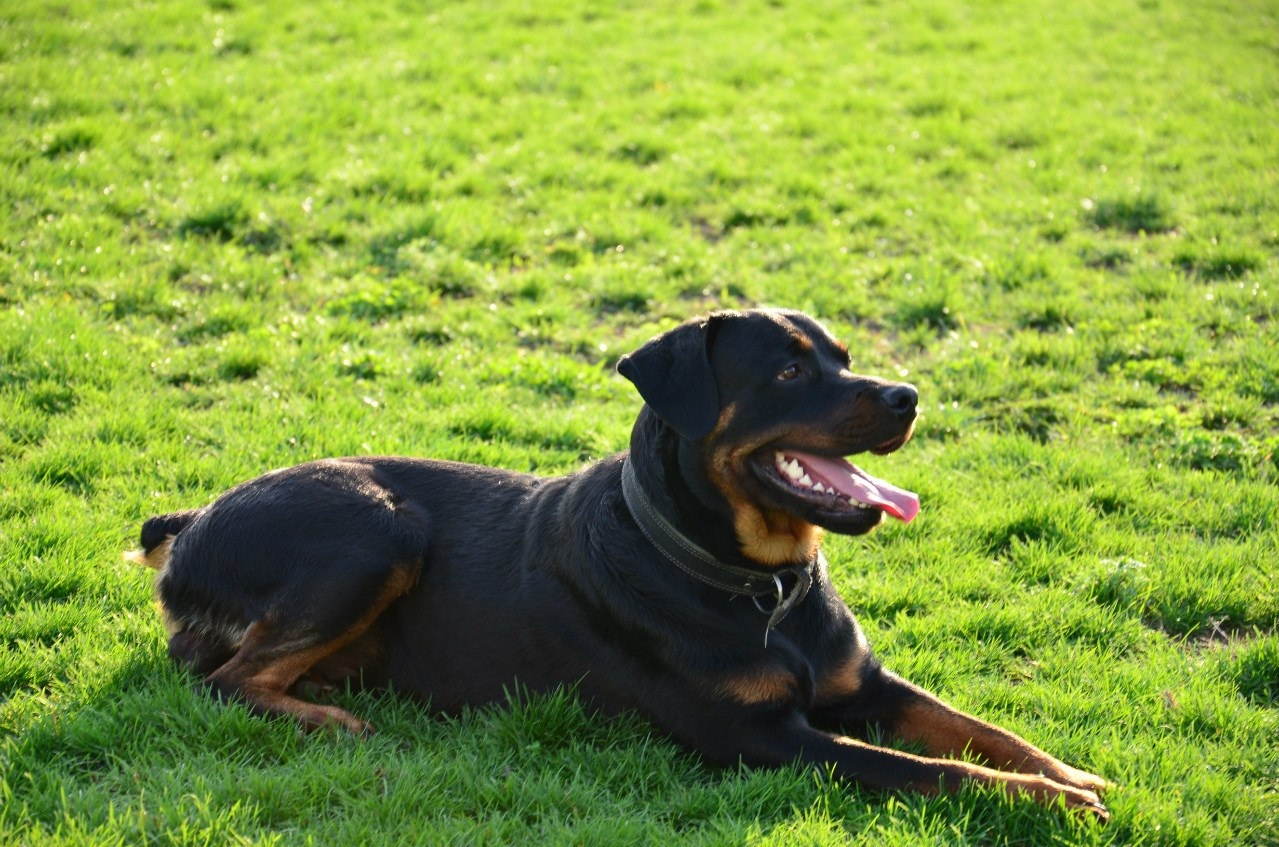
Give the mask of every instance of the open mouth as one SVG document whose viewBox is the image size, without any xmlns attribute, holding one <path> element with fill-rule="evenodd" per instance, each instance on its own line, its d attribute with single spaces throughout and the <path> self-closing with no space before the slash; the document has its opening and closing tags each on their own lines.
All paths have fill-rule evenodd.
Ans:
<svg viewBox="0 0 1279 847">
<path fill-rule="evenodd" d="M 824 457 L 792 450 L 779 450 L 774 453 L 774 467 L 782 483 L 795 494 L 819 506 L 836 509 L 876 509 L 903 522 L 911 522 L 920 510 L 918 495 L 866 473 L 843 458 Z"/>
</svg>

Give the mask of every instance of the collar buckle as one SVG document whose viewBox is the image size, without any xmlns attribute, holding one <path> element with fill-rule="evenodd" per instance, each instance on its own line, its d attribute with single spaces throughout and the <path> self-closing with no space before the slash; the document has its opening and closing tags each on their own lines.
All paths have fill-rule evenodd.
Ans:
<svg viewBox="0 0 1279 847">
<path fill-rule="evenodd" d="M 784 589 L 780 573 L 772 574 L 775 588 L 775 602 L 771 610 L 765 608 L 758 595 L 751 598 L 760 612 L 769 616 L 764 635 L 764 647 L 767 649 L 769 634 L 793 608 L 805 598 L 813 583 L 812 566 L 806 565 L 785 569 L 782 573 L 789 572 L 795 575 L 796 581 L 788 595 Z"/>
</svg>

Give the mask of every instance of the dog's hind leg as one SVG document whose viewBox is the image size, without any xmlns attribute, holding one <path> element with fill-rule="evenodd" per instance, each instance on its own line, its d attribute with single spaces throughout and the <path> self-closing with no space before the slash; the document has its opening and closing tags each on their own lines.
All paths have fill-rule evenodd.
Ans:
<svg viewBox="0 0 1279 847">
<path fill-rule="evenodd" d="M 357 734 L 372 734 L 373 726 L 338 707 L 309 702 L 291 694 L 289 689 L 309 670 L 365 635 L 381 613 L 396 599 L 408 591 L 418 579 L 420 564 L 397 566 L 390 569 L 377 587 L 375 599 L 356 610 L 351 609 L 350 596 L 330 595 L 334 604 L 329 608 L 304 608 L 294 615 L 280 613 L 252 622 L 232 657 L 207 677 L 207 683 L 224 698 L 239 697 L 255 712 L 293 716 L 306 728 L 343 727 Z"/>
<path fill-rule="evenodd" d="M 169 655 L 178 664 L 186 667 L 198 675 L 206 676 L 228 661 L 234 653 L 233 649 L 225 646 L 212 639 L 203 637 L 189 630 L 183 630 L 171 635 L 168 644 Z"/>
</svg>

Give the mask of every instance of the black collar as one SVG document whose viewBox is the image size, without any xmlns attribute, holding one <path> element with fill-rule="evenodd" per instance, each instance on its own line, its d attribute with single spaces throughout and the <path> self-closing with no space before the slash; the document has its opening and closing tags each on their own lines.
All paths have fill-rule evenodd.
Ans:
<svg viewBox="0 0 1279 847">
<path fill-rule="evenodd" d="M 825 560 L 819 550 L 807 563 L 788 567 L 753 570 L 723 563 L 677 530 L 655 507 L 644 491 L 628 458 L 622 464 L 622 490 L 627 507 L 644 535 L 672 564 L 704 583 L 733 594 L 752 597 L 762 613 L 770 615 L 763 640 L 766 648 L 769 633 L 797 605 L 805 598 Z M 787 573 L 795 577 L 795 584 L 788 593 L 784 588 L 782 578 Z M 772 596 L 776 602 L 772 609 L 767 609 L 760 599 Z"/>
</svg>

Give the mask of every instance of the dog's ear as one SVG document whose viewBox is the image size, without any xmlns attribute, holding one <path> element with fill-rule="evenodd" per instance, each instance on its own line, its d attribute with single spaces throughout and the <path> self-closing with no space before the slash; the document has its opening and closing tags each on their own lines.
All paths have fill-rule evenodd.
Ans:
<svg viewBox="0 0 1279 847">
<path fill-rule="evenodd" d="M 699 440 L 712 430 L 719 416 L 719 400 L 717 387 L 710 360 L 710 347 L 717 316 L 687 322 L 650 340 L 634 352 L 622 357 L 617 364 L 617 372 L 632 382 L 647 405 L 667 424 L 688 440 Z"/>
</svg>

